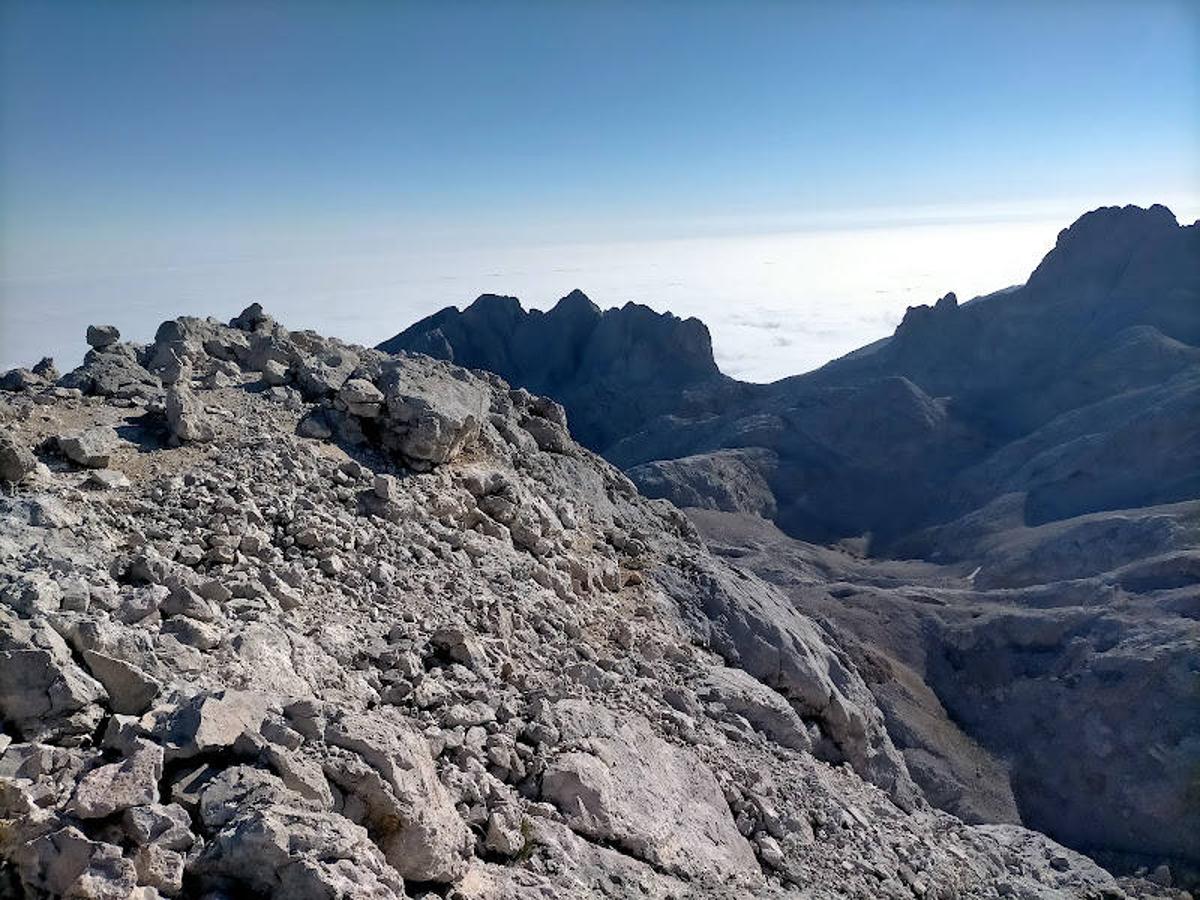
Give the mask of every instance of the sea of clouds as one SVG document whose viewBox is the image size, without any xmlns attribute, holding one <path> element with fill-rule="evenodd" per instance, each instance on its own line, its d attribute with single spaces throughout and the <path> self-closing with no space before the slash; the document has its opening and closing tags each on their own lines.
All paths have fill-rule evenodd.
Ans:
<svg viewBox="0 0 1200 900">
<path fill-rule="evenodd" d="M 547 308 L 573 288 L 580 288 L 603 308 L 632 301 L 703 320 L 711 329 L 717 361 L 725 373 L 750 381 L 769 381 L 808 370 L 892 332 L 908 306 L 931 302 L 951 290 L 962 300 L 1023 282 L 1068 222 L 1052 219 L 811 229 L 745 236 L 566 243 L 461 242 L 454 239 L 385 241 L 353 251 L 324 249 L 321 243 L 194 258 L 177 250 L 156 264 L 137 266 L 114 260 L 0 277 L 0 369 L 31 364 L 47 353 L 65 370 L 79 363 L 86 348 L 83 338 L 87 323 L 114 323 L 128 340 L 149 341 L 159 321 L 186 313 L 229 318 L 254 299 L 290 328 L 308 328 L 371 346 L 446 305 L 464 306 L 481 293 L 515 294 L 529 307 Z"/>
</svg>

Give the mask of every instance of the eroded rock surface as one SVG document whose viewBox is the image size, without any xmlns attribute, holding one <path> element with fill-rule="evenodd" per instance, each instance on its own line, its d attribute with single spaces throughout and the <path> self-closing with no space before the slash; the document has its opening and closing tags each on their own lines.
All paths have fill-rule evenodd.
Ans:
<svg viewBox="0 0 1200 900">
<path fill-rule="evenodd" d="M 0 395 L 4 432 L 44 462 L 0 498 L 0 884 L 27 895 L 152 898 L 158 896 L 581 898 L 1023 896 L 1119 897 L 1114 880 L 1086 860 L 1048 848 L 1042 859 L 1018 833 L 995 836 L 931 808 L 920 798 L 851 655 L 765 581 L 734 569 L 704 548 L 692 524 L 668 503 L 643 499 L 625 476 L 571 440 L 562 407 L 491 377 L 425 358 L 389 355 L 286 329 L 253 305 L 230 325 L 188 317 L 165 323 L 147 347 L 101 338 L 78 371 Z M 121 436 L 105 444 L 107 487 L 97 488 L 57 439 L 96 430 Z M 212 429 L 211 440 L 185 439 L 170 394 L 188 392 Z"/>
</svg>

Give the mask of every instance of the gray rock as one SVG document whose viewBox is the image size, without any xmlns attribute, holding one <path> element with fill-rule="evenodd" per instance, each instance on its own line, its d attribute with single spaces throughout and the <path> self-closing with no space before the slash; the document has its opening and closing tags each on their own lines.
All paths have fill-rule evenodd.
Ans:
<svg viewBox="0 0 1200 900">
<path fill-rule="evenodd" d="M 282 386 L 288 383 L 290 376 L 288 369 L 283 363 L 275 360 L 268 360 L 262 367 L 262 381 L 269 386 Z"/>
<path fill-rule="evenodd" d="M 84 483 L 84 487 L 100 490 L 111 490 L 123 488 L 130 486 L 130 481 L 126 475 L 118 470 L 108 469 L 99 469 L 90 473 Z"/>
<path fill-rule="evenodd" d="M 88 468 L 103 469 L 109 466 L 112 455 L 117 448 L 119 441 L 117 434 L 111 427 L 97 426 L 57 437 L 57 443 L 62 453 L 71 461 Z"/>
<path fill-rule="evenodd" d="M 801 717 L 782 696 L 744 671 L 720 666 L 709 671 L 699 689 L 701 696 L 720 705 L 732 713 L 742 716 L 757 730 L 761 731 L 778 744 L 797 750 L 812 751 L 812 740 Z"/>
<path fill-rule="evenodd" d="M 107 698 L 101 685 L 72 663 L 42 649 L 0 651 L 0 716 L 14 725 L 26 740 L 61 740 L 68 743 L 77 741 L 94 730 L 104 713 L 101 703 Z"/>
<path fill-rule="evenodd" d="M 738 832 L 721 791 L 710 771 L 696 759 L 656 737 L 645 721 L 635 717 L 616 720 L 605 711 L 574 701 L 562 701 L 554 710 L 568 734 L 586 739 L 586 750 L 561 754 L 549 763 L 542 780 L 542 796 L 559 807 L 571 828 L 591 838 L 612 842 L 638 858 L 690 880 L 726 882 L 755 887 L 762 879 L 752 848 Z"/>
<path fill-rule="evenodd" d="M 19 443 L 6 434 L 0 437 L 0 481 L 5 481 L 13 483 L 19 482 L 35 470 L 38 461 L 30 448 Z"/>
<path fill-rule="evenodd" d="M 102 350 L 117 342 L 120 338 L 120 331 L 113 325 L 89 325 L 86 334 L 86 340 L 89 346 Z"/>
<path fill-rule="evenodd" d="M 71 813 L 81 819 L 105 818 L 115 813 L 134 807 L 158 803 L 158 784 L 163 775 L 164 756 L 162 747 L 148 740 L 136 740 L 131 753 L 125 761 L 101 766 L 88 772 L 78 784 L 68 808 Z"/>
<path fill-rule="evenodd" d="M 183 381 L 172 384 L 168 389 L 165 398 L 165 409 L 169 431 L 173 439 L 178 442 L 187 443 L 210 442 L 215 436 L 215 430 L 201 402 L 196 398 L 188 385 Z"/>
<path fill-rule="evenodd" d="M 14 856 L 22 881 L 31 888 L 55 896 L 78 898 L 82 900 L 126 900 L 133 895 L 137 882 L 137 873 L 132 862 L 124 858 L 120 847 L 109 843 L 90 840 L 77 828 L 68 826 L 41 836 L 17 848 Z"/>
<path fill-rule="evenodd" d="M 341 782 L 343 790 L 365 792 L 363 799 L 369 809 L 374 808 L 377 825 L 385 829 L 379 840 L 387 861 L 405 878 L 417 881 L 452 882 L 463 874 L 472 841 L 468 831 L 438 779 L 427 744 L 404 719 L 386 710 L 343 716 L 326 728 L 325 741 L 356 753 L 381 779 L 382 785 L 372 785 L 371 779 Z"/>
<path fill-rule="evenodd" d="M 160 683 L 138 667 L 124 660 L 103 654 L 93 650 L 84 649 L 81 654 L 84 662 L 93 676 L 103 685 L 109 696 L 111 709 L 118 714 L 139 715 L 147 710 L 161 689 Z"/>
<path fill-rule="evenodd" d="M 219 692 L 199 694 L 176 707 L 152 711 L 154 736 L 164 745 L 167 760 L 184 759 L 233 746 L 244 731 L 257 731 L 270 707 L 270 701 L 262 694 L 245 691 L 225 690 Z"/>
<path fill-rule="evenodd" d="M 385 398 L 383 393 L 370 381 L 360 378 L 351 378 L 338 390 L 338 398 L 353 415 L 369 418 L 376 418 L 381 415 Z"/>
</svg>

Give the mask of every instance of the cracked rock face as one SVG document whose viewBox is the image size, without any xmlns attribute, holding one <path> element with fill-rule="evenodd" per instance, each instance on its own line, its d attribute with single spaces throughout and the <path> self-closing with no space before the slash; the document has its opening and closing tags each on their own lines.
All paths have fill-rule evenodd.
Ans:
<svg viewBox="0 0 1200 900">
<path fill-rule="evenodd" d="M 284 328 L 255 306 L 228 324 L 188 317 L 165 323 L 148 347 L 99 336 L 80 370 L 0 394 L 4 435 L 38 458 L 0 505 L 0 894 L 87 897 L 272 897 L 669 898 L 1121 896 L 1112 878 L 1089 862 L 1021 829 L 990 833 L 930 808 L 920 796 L 855 665 L 824 630 L 764 582 L 712 556 L 677 509 L 639 496 L 629 480 L 572 440 L 561 408 L 490 376 L 419 356 L 393 356 Z M 100 458 L 114 476 L 97 488 L 88 467 Z M 203 413 L 206 439 L 187 429 L 190 412 Z"/>
</svg>

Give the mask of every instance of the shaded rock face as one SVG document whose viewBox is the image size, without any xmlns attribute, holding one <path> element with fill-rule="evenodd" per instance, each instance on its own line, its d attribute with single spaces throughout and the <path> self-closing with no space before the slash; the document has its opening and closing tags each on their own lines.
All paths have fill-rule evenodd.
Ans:
<svg viewBox="0 0 1200 900">
<path fill-rule="evenodd" d="M 1200 758 L 1200 704 L 1188 700 L 1200 678 L 1200 629 L 1133 619 L 1116 612 L 1090 614 L 1065 609 L 1054 614 L 1012 612 L 982 617 L 946 632 L 931 659 L 930 681 L 956 721 L 987 745 L 1004 749 L 1012 761 L 1014 791 L 1025 822 L 1077 847 L 1093 851 L 1114 850 L 1182 860 L 1200 860 L 1200 811 L 1192 787 Z M 1076 761 L 1064 768 L 1063 759 Z"/>
<path fill-rule="evenodd" d="M 524 310 L 516 298 L 484 295 L 462 311 L 452 306 L 421 321 L 378 346 L 386 352 L 410 351 L 452 361 L 469 368 L 485 369 L 537 394 L 549 394 L 569 408 L 574 434 L 587 445 L 601 451 L 649 418 L 678 408 L 691 388 L 706 385 L 717 387 L 724 382 L 712 357 L 711 339 L 706 327 L 696 319 L 681 320 L 632 303 L 602 312 L 578 289 L 560 300 L 550 311 Z"/>
<path fill-rule="evenodd" d="M 631 468 L 628 474 L 644 496 L 667 499 L 681 508 L 702 508 L 759 515 L 765 518 L 774 518 L 777 512 L 776 502 L 768 480 L 778 464 L 777 458 L 770 451 L 749 449 L 743 450 L 720 451 L 674 460 L 659 460 Z"/>
<path fill-rule="evenodd" d="M 1200 761 L 1195 693 L 1200 664 L 1195 523 L 1200 501 L 1086 517 L 1034 528 L 1014 526 L 992 535 L 985 567 L 994 559 L 1011 563 L 990 585 L 971 561 L 950 566 L 865 558 L 791 539 L 758 517 L 698 510 L 692 514 L 713 549 L 771 582 L 835 636 L 877 700 L 891 739 L 927 800 L 970 821 L 1024 823 L 1126 871 L 1167 865 L 1178 883 L 1194 883 L 1199 852 L 1192 781 Z M 1130 563 L 1114 552 L 1106 564 L 1087 560 L 1089 540 L 1100 558 L 1131 529 L 1139 529 L 1141 559 Z M 1065 557 L 1100 574 L 1045 581 Z M 1187 546 L 1161 553 L 1153 542 L 1165 534 Z"/>
<path fill-rule="evenodd" d="M 444 310 L 381 345 L 385 349 L 409 348 L 499 372 L 513 382 L 550 395 L 563 403 L 583 442 L 636 475 L 643 488 L 694 507 L 765 513 L 793 536 L 822 542 L 871 533 L 877 551 L 887 552 L 913 532 L 964 516 L 1006 493 L 1026 493 L 1029 525 L 1087 513 L 1183 500 L 1200 493 L 1200 394 L 1200 230 L 1180 226 L 1163 206 L 1098 209 L 1067 228 L 1025 285 L 962 304 L 950 293 L 931 306 L 911 307 L 895 334 L 811 373 L 767 385 L 743 385 L 718 376 L 709 356 L 680 349 L 677 331 L 641 366 L 612 346 L 597 364 L 598 335 L 608 322 L 642 322 L 648 311 L 598 310 L 573 295 L 549 313 L 524 312 L 513 298 L 482 298 L 465 311 Z M 731 467 L 730 450 L 770 456 L 770 466 Z M 603 399 L 624 392 L 623 409 Z"/>
<path fill-rule="evenodd" d="M 447 896 L 480 898 L 903 897 L 945 887 L 958 897 L 1020 896 L 1119 897 L 1114 879 L 1089 862 L 1019 829 L 993 836 L 924 804 L 851 657 L 772 586 L 708 553 L 689 521 L 668 503 L 640 498 L 629 479 L 571 439 L 561 406 L 489 376 L 425 357 L 393 356 L 285 329 L 253 305 L 230 324 L 186 318 L 163 324 L 154 343 L 132 354 L 161 392 L 131 397 L 49 385 L 0 395 L 0 417 L 17 446 L 45 447 L 58 435 L 121 429 L 108 451 L 109 489 L 88 488 L 92 474 L 55 455 L 0 497 L 0 881 L 19 896 L 264 896 L 293 898 Z M 208 441 L 174 440 L 165 390 L 187 390 L 212 429 Z"/>
</svg>

